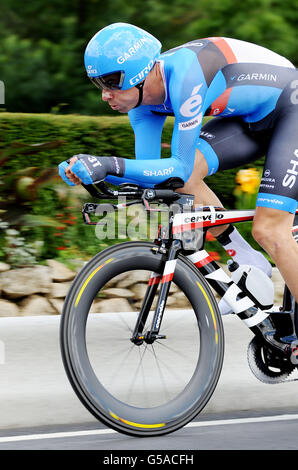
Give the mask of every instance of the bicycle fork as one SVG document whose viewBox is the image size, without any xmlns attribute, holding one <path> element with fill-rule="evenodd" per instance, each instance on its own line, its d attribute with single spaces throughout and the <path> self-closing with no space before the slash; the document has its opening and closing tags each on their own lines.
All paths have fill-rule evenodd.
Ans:
<svg viewBox="0 0 298 470">
<path fill-rule="evenodd" d="M 166 304 L 167 299 L 174 273 L 178 255 L 181 248 L 181 244 L 180 240 L 175 240 L 171 245 L 164 266 L 162 276 L 152 272 L 144 299 L 131 340 L 135 345 L 141 345 L 144 341 L 148 344 L 152 344 L 157 339 L 165 339 L 166 335 L 160 335 L 159 332 Z M 150 330 L 144 333 L 143 330 L 155 295 L 159 284 L 161 286 Z"/>
</svg>

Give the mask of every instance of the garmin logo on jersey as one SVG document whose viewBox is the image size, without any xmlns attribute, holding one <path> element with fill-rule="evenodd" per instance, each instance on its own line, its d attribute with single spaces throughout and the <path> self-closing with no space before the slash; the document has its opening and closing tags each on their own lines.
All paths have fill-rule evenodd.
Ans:
<svg viewBox="0 0 298 470">
<path fill-rule="evenodd" d="M 251 80 L 260 81 L 272 81 L 277 82 L 277 76 L 276 74 L 264 73 L 253 73 L 249 74 L 242 74 L 238 76 L 237 81 L 246 81 L 244 80 L 253 81 Z M 234 77 L 230 78 L 233 79 L 234 79 Z"/>
<path fill-rule="evenodd" d="M 128 59 L 132 56 L 136 54 L 139 49 L 147 42 L 147 38 L 145 37 L 144 37 L 139 40 L 122 55 L 117 58 L 117 62 L 120 64 L 122 64 Z"/>
<path fill-rule="evenodd" d="M 290 162 L 291 168 L 288 169 L 286 174 L 283 180 L 282 184 L 284 187 L 288 187 L 291 189 L 294 185 L 295 184 L 298 173 L 298 149 L 295 149 L 294 154 L 296 158 L 296 160 L 292 159 Z"/>
<path fill-rule="evenodd" d="M 153 60 L 149 62 L 149 63 L 142 71 L 130 79 L 129 82 L 133 86 L 137 84 L 145 78 L 153 67 L 154 62 Z"/>
<path fill-rule="evenodd" d="M 160 170 L 144 170 L 143 174 L 145 175 L 143 176 L 164 176 L 169 175 L 174 171 L 174 167 L 171 167 L 166 169 Z"/>
<path fill-rule="evenodd" d="M 198 117 L 198 118 L 185 122 L 179 123 L 179 130 L 185 130 L 192 129 L 196 127 L 201 124 L 202 120 L 202 112 Z"/>
</svg>

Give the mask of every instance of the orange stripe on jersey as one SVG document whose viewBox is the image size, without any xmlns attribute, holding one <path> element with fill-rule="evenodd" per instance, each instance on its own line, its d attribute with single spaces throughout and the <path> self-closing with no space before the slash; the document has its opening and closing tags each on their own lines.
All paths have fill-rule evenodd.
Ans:
<svg viewBox="0 0 298 470">
<path fill-rule="evenodd" d="M 226 41 L 226 40 L 220 37 L 214 37 L 210 38 L 206 38 L 215 44 L 221 51 L 225 57 L 228 63 L 233 63 L 237 62 L 236 56 L 234 55 L 233 51 L 229 45 Z"/>
<path fill-rule="evenodd" d="M 223 112 L 226 107 L 228 103 L 229 98 L 232 90 L 232 88 L 227 88 L 229 89 L 226 89 L 224 93 L 223 93 L 213 102 L 211 106 L 209 115 L 212 116 L 218 115 L 219 114 Z"/>
<path fill-rule="evenodd" d="M 223 54 L 228 63 L 237 63 L 236 57 L 233 52 L 233 51 L 229 45 L 226 40 L 220 37 L 215 37 L 211 38 L 207 38 L 216 45 Z M 233 88 L 229 88 L 223 93 L 212 103 L 209 115 L 217 115 L 223 112 L 227 105 L 232 89 Z"/>
</svg>

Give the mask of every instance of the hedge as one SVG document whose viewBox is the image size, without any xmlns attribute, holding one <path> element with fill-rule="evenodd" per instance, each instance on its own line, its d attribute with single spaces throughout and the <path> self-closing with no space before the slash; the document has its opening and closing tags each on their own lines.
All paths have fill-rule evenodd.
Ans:
<svg viewBox="0 0 298 470">
<path fill-rule="evenodd" d="M 134 150 L 134 136 L 127 116 L 95 116 L 9 113 L 0 113 L 0 151 L 14 142 L 20 142 L 32 144 L 62 140 L 64 144 L 55 150 L 49 150 L 31 155 L 13 155 L 0 170 L 0 178 L 5 173 L 11 173 L 23 168 L 34 166 L 43 168 L 56 167 L 61 161 L 65 160 L 78 153 L 88 153 L 98 155 L 115 155 L 129 158 L 133 158 Z M 239 168 L 221 172 L 206 179 L 207 183 L 220 198 L 226 208 L 234 208 L 234 201 L 235 175 Z M 88 227 L 81 223 L 76 226 L 69 227 L 67 239 L 67 247 L 68 251 L 75 245 L 73 256 L 77 256 L 77 251 L 92 254 L 99 250 L 98 242 Z M 59 198 L 53 188 L 48 187 L 41 190 L 38 200 L 32 202 L 32 212 L 37 215 L 45 213 L 53 218 L 61 217 L 61 211 L 67 203 Z M 55 240 L 53 228 L 36 227 L 25 233 L 26 239 L 42 239 L 44 243 L 42 258 L 56 257 L 59 240 Z M 164 127 L 162 139 L 162 154 L 164 158 L 170 156 L 170 145 L 173 126 L 173 118 L 168 118 Z M 66 190 L 71 194 L 75 192 L 61 181 L 61 191 Z M 262 160 L 258 160 L 253 166 L 262 166 Z M 75 212 L 80 217 L 78 205 Z M 250 243 L 255 245 L 250 236 Z M 86 197 L 90 199 L 86 192 Z"/>
<path fill-rule="evenodd" d="M 34 166 L 49 167 L 57 165 L 62 161 L 77 153 L 88 153 L 98 155 L 115 155 L 124 157 L 133 158 L 134 146 L 134 136 L 127 116 L 100 116 L 96 117 L 73 115 L 34 114 L 0 113 L 0 146 L 3 147 L 16 141 L 32 144 L 54 140 L 62 140 L 66 143 L 56 151 L 47 151 L 36 155 L 26 156 L 26 166 Z M 220 172 L 206 179 L 206 183 L 218 194 L 226 207 L 232 208 L 234 204 L 233 190 L 235 186 L 235 175 L 239 168 Z M 168 118 L 164 127 L 162 141 L 163 145 L 162 152 L 163 157 L 170 157 L 170 145 L 173 126 L 173 118 Z M 24 167 L 24 157 L 16 155 L 1 169 L 0 174 L 4 171 L 12 171 Z M 262 159 L 255 162 L 254 166 L 262 167 Z"/>
</svg>

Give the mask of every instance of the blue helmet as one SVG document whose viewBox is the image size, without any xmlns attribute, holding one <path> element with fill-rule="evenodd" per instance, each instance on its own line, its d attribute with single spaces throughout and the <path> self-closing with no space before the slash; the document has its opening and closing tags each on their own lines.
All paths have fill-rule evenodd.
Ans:
<svg viewBox="0 0 298 470">
<path fill-rule="evenodd" d="M 161 51 L 161 43 L 151 34 L 136 26 L 125 23 L 114 23 L 102 29 L 91 39 L 86 48 L 84 58 L 87 75 L 96 86 L 102 89 L 119 89 L 126 90 L 140 84 L 146 77 L 152 68 Z"/>
</svg>

